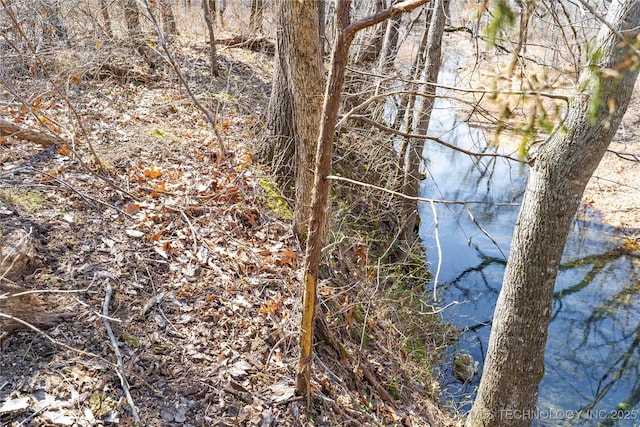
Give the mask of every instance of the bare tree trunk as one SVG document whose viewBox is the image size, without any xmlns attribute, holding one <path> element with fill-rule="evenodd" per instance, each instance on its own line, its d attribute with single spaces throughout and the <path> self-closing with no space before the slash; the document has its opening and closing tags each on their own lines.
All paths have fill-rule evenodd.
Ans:
<svg viewBox="0 0 640 427">
<path fill-rule="evenodd" d="M 533 418 L 521 415 L 533 413 L 537 401 L 539 384 L 544 372 L 544 354 L 552 303 L 552 298 L 559 265 L 568 233 L 586 185 L 605 153 L 617 130 L 630 101 L 638 74 L 636 41 L 640 33 L 640 3 L 636 0 L 613 0 L 598 36 L 590 62 L 582 71 L 577 89 L 568 106 L 566 118 L 539 149 L 532 167 L 512 240 L 510 253 L 494 315 L 488 350 L 478 394 L 465 425 L 469 427 L 484 426 L 498 427 L 529 426 Z"/>
<path fill-rule="evenodd" d="M 318 20 L 318 5 L 315 1 L 295 2 L 280 0 L 284 20 L 283 35 L 285 42 L 285 56 L 287 76 L 293 99 L 293 127 L 295 138 L 295 204 L 293 224 L 294 231 L 302 240 L 306 239 L 311 203 L 311 190 L 313 186 L 313 167 L 315 159 L 317 136 L 322 108 L 322 97 L 324 86 L 324 77 L 320 47 Z"/>
<path fill-rule="evenodd" d="M 203 7 L 204 17 L 207 27 L 209 33 L 210 45 L 210 64 L 211 74 L 217 77 L 219 73 L 217 58 L 217 54 L 215 44 L 215 35 L 213 21 L 215 18 L 212 14 L 212 10 L 210 6 L 215 4 L 215 0 L 202 0 Z"/>
<path fill-rule="evenodd" d="M 285 40 L 283 36 L 284 18 L 282 9 L 278 5 L 277 12 L 276 50 L 274 61 L 274 73 L 269 106 L 267 113 L 266 123 L 267 133 L 257 154 L 262 162 L 271 165 L 271 172 L 275 177 L 286 197 L 291 199 L 295 197 L 294 161 L 295 151 L 294 145 L 292 95 L 288 81 L 288 77 Z"/>
<path fill-rule="evenodd" d="M 101 13 L 104 21 L 104 26 L 106 35 L 110 38 L 113 38 L 113 33 L 111 19 L 108 8 L 108 5 L 106 0 L 100 0 Z"/>
<path fill-rule="evenodd" d="M 324 57 L 326 50 L 327 39 L 325 34 L 326 30 L 326 13 L 325 9 L 326 5 L 326 0 L 318 0 L 319 15 L 318 17 L 319 23 L 320 43 L 321 55 L 324 59 Z"/>
<path fill-rule="evenodd" d="M 249 25 L 251 33 L 262 33 L 263 29 L 262 25 L 263 23 L 263 18 L 264 0 L 252 0 L 251 4 L 250 21 Z"/>
<path fill-rule="evenodd" d="M 368 17 L 349 25 L 350 0 L 337 0 L 335 18 L 336 32 L 332 52 L 328 83 L 325 91 L 318 139 L 313 188 L 313 195 L 306 248 L 304 270 L 304 287 L 300 341 L 300 355 L 296 379 L 296 394 L 310 396 L 311 365 L 315 315 L 317 302 L 317 284 L 321 251 L 325 241 L 325 232 L 328 220 L 330 183 L 327 178 L 331 172 L 331 160 L 337 120 L 349 49 L 355 35 L 358 31 L 381 22 L 398 14 L 410 11 L 429 0 L 407 0 L 372 16 Z"/>
<path fill-rule="evenodd" d="M 172 35 L 178 35 L 177 27 L 175 18 L 170 0 L 160 0 L 160 4 L 161 12 L 163 27 L 165 34 Z"/>
<path fill-rule="evenodd" d="M 418 61 L 425 65 L 420 80 L 429 83 L 437 83 L 437 78 L 442 62 L 441 47 L 446 19 L 449 14 L 449 0 L 435 0 L 428 30 L 424 59 Z M 420 177 L 420 169 L 423 158 L 424 140 L 410 140 L 407 152 L 407 160 L 405 164 L 404 173 L 403 193 L 413 197 L 418 196 Z M 430 84 L 420 86 L 419 93 L 421 97 L 421 101 L 415 113 L 418 117 L 418 122 L 414 129 L 417 134 L 426 135 L 428 130 L 434 103 L 436 90 L 435 86 Z M 407 245 L 407 251 L 417 237 L 416 229 L 417 223 L 417 205 L 415 201 L 404 200 L 404 241 Z M 409 110 L 407 115 L 414 115 L 413 111 Z M 423 67 L 419 66 L 418 70 Z"/>
<path fill-rule="evenodd" d="M 146 45 L 142 31 L 139 15 L 139 11 L 136 0 L 122 0 L 126 24 L 132 44 L 137 51 L 146 61 L 150 68 L 155 69 L 157 65 L 151 56 L 149 47 Z"/>
<path fill-rule="evenodd" d="M 387 21 L 387 24 L 379 61 L 378 68 L 383 69 L 389 68 L 392 66 L 396 56 L 398 47 L 399 29 L 402 15 L 398 15 Z M 398 0 L 393 0 L 392 3 L 394 4 L 398 3 Z"/>
<path fill-rule="evenodd" d="M 315 316 L 317 301 L 317 286 L 321 249 L 324 244 L 325 232 L 328 221 L 329 199 L 329 182 L 325 177 L 331 173 L 331 158 L 333 150 L 333 142 L 344 80 L 349 49 L 354 33 L 350 37 L 346 31 L 349 21 L 350 0 L 337 0 L 335 16 L 337 29 L 332 50 L 329 79 L 325 93 L 315 166 L 315 175 L 313 185 L 313 202 L 305 254 L 303 308 L 300 343 L 301 348 L 295 387 L 297 395 L 310 395 L 311 365 Z"/>
</svg>

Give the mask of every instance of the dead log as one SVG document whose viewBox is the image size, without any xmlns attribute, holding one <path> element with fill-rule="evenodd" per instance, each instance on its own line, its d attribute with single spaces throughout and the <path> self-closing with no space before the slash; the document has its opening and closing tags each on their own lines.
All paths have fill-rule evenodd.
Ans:
<svg viewBox="0 0 640 427">
<path fill-rule="evenodd" d="M 39 265 L 37 245 L 32 233 L 18 227 L 10 231 L 6 230 L 2 234 L 2 225 L 0 225 L 0 341 L 12 332 L 18 330 L 28 330 L 28 326 L 20 322 L 25 322 L 39 328 L 44 328 L 52 326 L 60 322 L 64 317 L 69 317 L 69 313 L 58 313 L 52 312 L 50 304 L 33 292 L 28 292 L 20 286 L 16 285 L 14 281 L 32 273 Z"/>
<path fill-rule="evenodd" d="M 254 37 L 237 35 L 230 38 L 224 39 L 216 39 L 216 44 L 224 45 L 233 48 L 242 48 L 257 52 L 264 52 L 272 54 L 275 53 L 275 46 L 274 42 L 264 37 Z"/>
<path fill-rule="evenodd" d="M 5 283 L 0 283 L 0 341 L 14 331 L 30 329 L 23 322 L 27 323 L 40 329 L 53 326 L 58 323 L 63 319 L 70 316 L 68 313 L 51 313 L 48 304 L 34 293 L 25 293 L 26 290 L 16 285 Z M 13 319 L 19 319 L 20 322 Z"/>
<path fill-rule="evenodd" d="M 59 146 L 65 142 L 57 137 L 38 131 L 26 129 L 13 123 L 3 119 L 0 119 L 0 136 L 12 137 L 32 142 L 44 146 Z"/>
<path fill-rule="evenodd" d="M 124 67 L 112 64 L 102 64 L 94 75 L 94 78 L 102 79 L 115 78 L 126 81 L 134 81 L 144 83 L 156 82 L 160 80 L 159 76 L 150 75 L 139 72 L 130 67 Z"/>
</svg>

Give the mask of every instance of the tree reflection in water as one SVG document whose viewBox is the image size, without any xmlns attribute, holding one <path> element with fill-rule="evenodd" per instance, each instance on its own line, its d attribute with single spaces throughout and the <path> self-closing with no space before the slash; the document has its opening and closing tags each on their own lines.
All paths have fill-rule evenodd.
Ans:
<svg viewBox="0 0 640 427">
<path fill-rule="evenodd" d="M 597 216 L 585 209 L 574 223 L 574 229 L 566 245 L 563 263 L 557 280 L 545 359 L 545 375 L 541 384 L 538 403 L 539 410 L 575 411 L 566 414 L 584 413 L 583 419 L 576 416 L 561 419 L 534 419 L 535 426 L 582 425 L 634 425 L 634 420 L 620 420 L 603 416 L 616 409 L 635 409 L 636 418 L 640 418 L 640 314 L 636 308 L 640 306 L 640 282 L 639 247 L 635 242 L 622 240 L 612 228 L 600 225 Z M 421 237 L 427 249 L 427 258 L 433 269 L 441 260 L 442 267 L 438 288 L 444 298 L 443 305 L 458 301 L 442 313 L 444 318 L 463 330 L 457 348 L 469 351 L 482 364 L 493 312 L 500 288 L 507 256 L 518 207 L 501 204 L 520 201 L 526 181 L 526 167 L 502 158 L 474 158 L 427 141 L 424 154 L 427 179 L 422 182 L 421 197 L 463 201 L 479 201 L 485 204 L 436 205 L 438 232 L 442 255 L 440 261 L 436 249 L 433 217 L 430 205 L 419 206 L 421 217 Z M 439 97 L 434 108 L 429 134 L 471 151 L 494 150 L 482 133 L 457 118 L 452 101 Z M 455 400 L 460 412 L 468 409 L 480 376 L 470 383 L 460 384 L 444 370 L 445 398 Z M 455 86 L 455 58 L 449 57 L 438 81 Z M 477 222 L 492 238 L 487 237 L 469 217 L 468 208 Z"/>
</svg>

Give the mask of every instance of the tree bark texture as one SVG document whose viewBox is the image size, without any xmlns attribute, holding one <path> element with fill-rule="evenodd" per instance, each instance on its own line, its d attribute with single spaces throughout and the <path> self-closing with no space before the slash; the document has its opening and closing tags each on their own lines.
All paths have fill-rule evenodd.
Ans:
<svg viewBox="0 0 640 427">
<path fill-rule="evenodd" d="M 262 33 L 263 29 L 263 18 L 264 0 L 252 0 L 251 4 L 250 21 L 249 25 L 251 33 Z"/>
<path fill-rule="evenodd" d="M 323 100 L 324 84 L 324 75 L 320 47 L 318 11 L 318 4 L 315 0 L 295 1 L 280 0 L 280 6 L 284 23 L 282 33 L 284 39 L 286 68 L 288 83 L 292 96 L 293 127 L 295 140 L 295 203 L 293 225 L 294 231 L 301 239 L 305 240 L 309 221 L 314 174 L 315 156 Z"/>
<path fill-rule="evenodd" d="M 140 55 L 145 59 L 150 68 L 155 69 L 158 64 L 152 59 L 149 47 L 145 43 L 140 21 L 139 10 L 136 0 L 122 0 L 126 24 L 132 44 Z"/>
<path fill-rule="evenodd" d="M 301 324 L 301 334 L 300 343 L 301 349 L 296 381 L 296 393 L 300 395 L 308 395 L 310 391 L 311 365 L 315 314 L 317 302 L 317 283 L 322 246 L 324 245 L 325 230 L 328 222 L 329 198 L 329 182 L 325 179 L 331 172 L 331 160 L 335 130 L 339 109 L 349 48 L 354 35 L 349 37 L 345 29 L 349 22 L 350 0 L 338 0 L 335 13 L 337 29 L 332 50 L 329 79 L 325 93 L 320 130 L 318 139 L 313 188 L 313 203 L 311 211 L 305 257 L 304 276 L 303 312 Z"/>
<path fill-rule="evenodd" d="M 378 67 L 381 69 L 386 69 L 391 68 L 397 54 L 400 24 L 402 16 L 401 15 L 397 15 L 388 20 L 381 50 Z M 398 3 L 398 0 L 393 0 L 393 4 Z"/>
<path fill-rule="evenodd" d="M 484 426 L 529 426 L 533 419 L 521 415 L 533 412 L 537 400 L 539 383 L 544 373 L 544 353 L 553 292 L 559 264 L 570 227 L 586 186 L 618 128 L 629 103 L 638 74 L 639 56 L 636 37 L 640 34 L 640 3 L 635 0 L 617 0 L 612 2 L 597 39 L 590 62 L 580 75 L 579 86 L 569 104 L 565 119 L 539 149 L 532 168 L 511 244 L 511 250 L 495 312 L 488 350 L 478 394 L 465 425 L 469 427 Z"/>
<path fill-rule="evenodd" d="M 286 48 L 282 32 L 283 24 L 282 10 L 279 9 L 277 19 L 276 49 L 274 61 L 274 75 L 272 81 L 272 87 L 266 121 L 266 136 L 259 149 L 258 156 L 262 162 L 271 165 L 271 172 L 281 187 L 286 197 L 293 199 L 295 195 L 294 160 L 295 153 L 294 149 L 292 95 L 287 76 Z"/>
</svg>

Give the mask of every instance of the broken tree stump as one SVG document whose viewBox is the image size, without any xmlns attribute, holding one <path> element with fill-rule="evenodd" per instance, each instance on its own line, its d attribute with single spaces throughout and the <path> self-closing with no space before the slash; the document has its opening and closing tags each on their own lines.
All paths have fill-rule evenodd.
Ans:
<svg viewBox="0 0 640 427">
<path fill-rule="evenodd" d="M 27 231 L 22 227 L 17 227 L 11 230 L 3 230 L 0 224 L 0 341 L 12 332 L 18 330 L 28 330 L 29 328 L 23 321 L 40 329 L 52 326 L 70 314 L 52 312 L 46 301 L 35 292 L 30 291 L 16 284 L 15 281 L 33 273 L 40 264 L 37 251 L 37 244 L 32 230 Z"/>
</svg>

